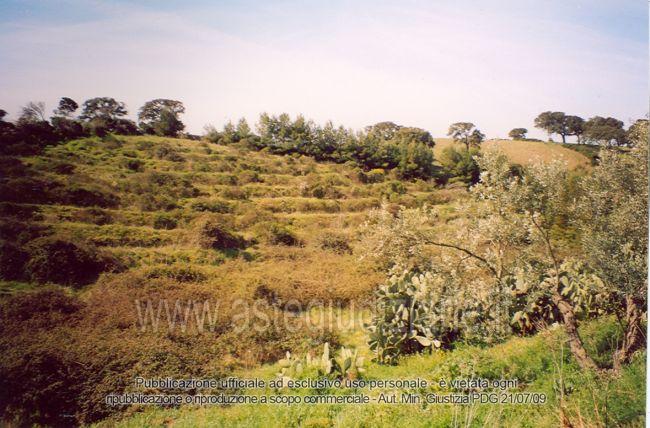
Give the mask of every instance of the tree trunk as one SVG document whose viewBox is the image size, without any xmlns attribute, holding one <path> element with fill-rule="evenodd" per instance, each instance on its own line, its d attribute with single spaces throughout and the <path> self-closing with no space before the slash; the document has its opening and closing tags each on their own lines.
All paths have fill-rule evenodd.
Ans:
<svg viewBox="0 0 650 428">
<path fill-rule="evenodd" d="M 587 353 L 578 332 L 576 319 L 571 304 L 567 301 L 556 291 L 554 291 L 551 297 L 551 299 L 561 314 L 568 340 L 570 350 L 582 370 L 599 370 L 596 364 L 593 360 Z"/>
<path fill-rule="evenodd" d="M 564 134 L 559 134 L 561 135 L 563 144 L 566 144 L 566 135 Z"/>
<path fill-rule="evenodd" d="M 625 296 L 625 308 L 626 312 L 625 319 L 625 335 L 622 343 L 619 349 L 615 352 L 614 357 L 613 366 L 615 373 L 621 370 L 622 365 L 628 362 L 634 353 L 643 343 L 641 323 L 643 318 L 642 309 L 641 311 L 642 302 L 637 302 L 631 295 Z"/>
</svg>

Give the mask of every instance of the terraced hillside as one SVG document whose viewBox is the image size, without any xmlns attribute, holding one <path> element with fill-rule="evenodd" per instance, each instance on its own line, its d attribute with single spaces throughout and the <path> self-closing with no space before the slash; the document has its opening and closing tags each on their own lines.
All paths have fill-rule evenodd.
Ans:
<svg viewBox="0 0 650 428">
<path fill-rule="evenodd" d="M 367 332 L 358 322 L 344 329 L 337 323 L 351 313 L 366 319 L 373 290 L 387 278 L 385 269 L 366 258 L 360 232 L 370 210 L 386 203 L 389 211 L 403 207 L 433 206 L 440 231 L 457 229 L 471 213 L 463 212 L 468 194 L 463 186 L 440 187 L 433 182 L 397 180 L 393 172 L 363 172 L 351 164 L 319 163 L 305 156 L 278 156 L 233 145 L 226 146 L 197 141 L 147 136 L 109 136 L 102 138 L 86 138 L 48 147 L 40 155 L 2 158 L 1 214 L 3 327 L 0 348 L 7 351 L 0 368 L 16 397 L 28 397 L 17 410 L 26 421 L 37 414 L 39 421 L 61 424 L 61 414 L 73 414 L 82 423 L 105 419 L 109 425 L 125 415 L 103 404 L 106 394 L 131 390 L 133 377 L 219 377 L 229 375 L 273 377 L 286 350 L 300 355 L 329 344 L 336 350 L 340 345 L 353 346 L 370 361 Z M 124 420 L 126 425 L 165 425 L 177 419 L 182 425 L 231 424 L 263 426 L 269 417 L 280 425 L 296 419 L 317 426 L 369 425 L 375 407 L 361 409 L 326 406 L 296 408 L 294 413 L 266 408 L 261 414 L 253 408 L 167 411 L 157 410 Z M 555 364 L 570 364 L 569 373 L 581 382 L 589 381 L 566 356 L 547 355 L 540 362 L 531 357 L 543 345 L 541 337 L 529 342 L 518 338 L 500 348 L 509 352 L 521 342 L 527 345 L 506 364 L 494 361 L 494 371 L 483 376 L 513 375 L 507 369 L 531 378 L 526 388 L 554 394 Z M 373 363 L 369 367 L 369 378 L 466 375 L 467 355 L 483 352 L 475 348 L 455 354 L 436 353 L 406 359 L 404 365 L 392 368 Z M 302 321 L 315 301 L 332 308 L 335 327 L 312 329 Z M 257 302 L 252 313 L 266 319 L 268 329 L 237 328 L 233 320 L 243 312 L 236 302 Z M 186 315 L 205 303 L 214 314 L 206 331 Z M 527 417 L 521 409 L 504 414 L 462 415 L 486 422 Z M 588 345 L 600 352 L 611 351 L 611 335 L 602 338 L 592 330 Z M 447 423 L 461 417 L 456 412 L 418 409 L 419 417 L 434 416 Z M 640 365 L 635 362 L 628 379 L 615 385 L 626 391 L 634 387 Z M 574 419 L 591 404 L 582 394 L 570 411 Z M 588 162 L 580 154 L 558 147 L 558 153 L 570 155 L 576 168 Z M 381 408 L 387 418 L 406 418 L 405 409 Z M 49 393 L 61 397 L 55 404 L 32 391 L 40 391 L 45 383 Z M 558 403 L 539 414 L 548 422 L 558 415 Z M 550 339 L 557 352 L 563 352 L 559 335 Z M 635 421 L 636 414 L 618 414 L 620 421 Z M 505 151 L 515 162 L 520 160 L 516 151 Z M 486 351 L 484 358 L 490 360 L 498 350 Z M 502 142 L 510 147 L 532 143 Z M 612 400 L 606 393 L 598 402 Z M 440 363 L 440 372 L 428 372 Z M 50 413 L 38 413 L 50 405 Z"/>
<path fill-rule="evenodd" d="M 123 260 L 129 269 L 142 268 L 155 272 L 160 269 L 191 269 L 198 278 L 229 285 L 234 289 L 255 292 L 256 287 L 265 287 L 282 299 L 306 300 L 315 297 L 344 302 L 366 296 L 379 279 L 354 251 L 355 232 L 368 209 L 378 207 L 383 199 L 407 206 L 441 203 L 462 195 L 462 191 L 436 190 L 434 184 L 397 181 L 387 176 L 374 177 L 375 183 L 360 183 L 354 170 L 344 165 L 318 163 L 307 157 L 278 156 L 194 141 L 146 136 L 78 140 L 50 148 L 43 155 L 27 158 L 6 160 L 26 170 L 31 178 L 8 183 L 5 212 L 15 211 L 15 219 L 24 219 L 23 212 L 29 210 L 33 225 L 52 233 L 91 243 Z M 206 217 L 216 218 L 245 242 L 236 248 L 202 248 L 194 238 L 197 222 Z M 38 191 L 24 192 L 20 187 L 39 187 Z M 6 290 L 20 285 L 12 283 L 4 286 Z"/>
</svg>

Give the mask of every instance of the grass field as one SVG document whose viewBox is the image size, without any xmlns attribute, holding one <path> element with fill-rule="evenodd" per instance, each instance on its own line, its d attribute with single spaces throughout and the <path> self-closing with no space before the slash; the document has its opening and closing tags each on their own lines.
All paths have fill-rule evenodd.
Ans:
<svg viewBox="0 0 650 428">
<path fill-rule="evenodd" d="M 561 160 L 565 161 L 570 169 L 583 168 L 588 168 L 591 164 L 589 159 L 582 154 L 556 143 L 533 141 L 507 140 L 489 140 L 482 143 L 482 147 L 486 149 L 496 149 L 502 151 L 512 162 L 525 165 L 538 161 L 546 162 L 555 159 Z M 439 156 L 444 148 L 454 144 L 452 139 L 446 138 L 436 138 L 434 150 L 435 155 Z"/>
</svg>

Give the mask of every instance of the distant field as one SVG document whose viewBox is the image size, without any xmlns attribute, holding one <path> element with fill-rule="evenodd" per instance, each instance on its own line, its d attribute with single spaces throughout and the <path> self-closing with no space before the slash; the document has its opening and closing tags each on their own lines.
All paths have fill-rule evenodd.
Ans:
<svg viewBox="0 0 650 428">
<path fill-rule="evenodd" d="M 556 143 L 530 141 L 508 140 L 491 140 L 481 143 L 483 147 L 489 149 L 495 148 L 500 150 L 510 158 L 514 162 L 524 165 L 533 162 L 538 159 L 546 162 L 555 159 L 562 159 L 566 161 L 570 169 L 583 168 L 590 168 L 590 160 L 582 154 L 570 149 L 563 147 Z M 452 140 L 448 138 L 435 138 L 436 145 L 434 151 L 435 156 L 439 157 L 445 147 L 454 144 Z"/>
</svg>

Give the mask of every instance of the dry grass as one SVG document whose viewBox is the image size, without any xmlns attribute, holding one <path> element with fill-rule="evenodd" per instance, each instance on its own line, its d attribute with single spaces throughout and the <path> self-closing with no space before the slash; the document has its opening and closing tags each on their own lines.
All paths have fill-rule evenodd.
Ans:
<svg viewBox="0 0 650 428">
<path fill-rule="evenodd" d="M 512 162 L 525 165 L 538 161 L 547 162 L 557 159 L 566 161 L 570 169 L 590 168 L 590 162 L 588 158 L 580 153 L 563 147 L 555 143 L 533 141 L 507 140 L 490 140 L 482 143 L 482 147 L 486 149 L 497 149 L 502 151 Z M 435 139 L 436 143 L 434 150 L 435 157 L 439 157 L 444 149 L 449 146 L 454 144 L 452 140 L 448 138 Z"/>
</svg>

